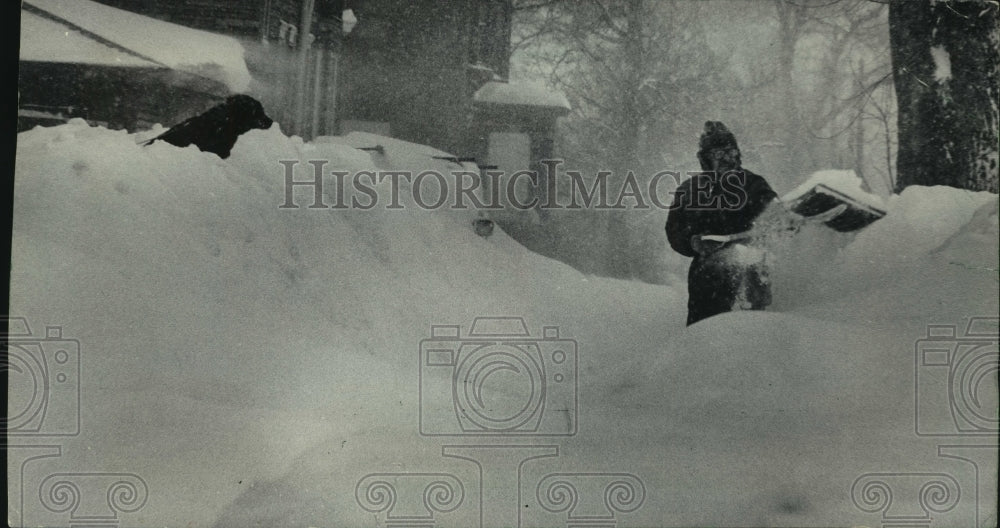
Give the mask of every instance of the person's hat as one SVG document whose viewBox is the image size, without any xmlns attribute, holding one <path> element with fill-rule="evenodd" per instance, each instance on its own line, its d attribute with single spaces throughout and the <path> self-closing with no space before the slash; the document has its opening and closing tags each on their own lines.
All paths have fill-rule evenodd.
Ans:
<svg viewBox="0 0 1000 528">
<path fill-rule="evenodd" d="M 700 137 L 699 148 L 700 152 L 706 152 L 713 149 L 722 148 L 738 148 L 735 137 L 726 127 L 722 122 L 716 121 L 706 121 L 704 131 Z"/>
</svg>

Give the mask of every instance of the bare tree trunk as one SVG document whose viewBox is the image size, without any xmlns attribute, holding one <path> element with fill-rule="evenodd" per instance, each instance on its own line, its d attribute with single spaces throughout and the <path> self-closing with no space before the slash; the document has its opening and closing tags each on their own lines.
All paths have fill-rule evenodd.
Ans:
<svg viewBox="0 0 1000 528">
<path fill-rule="evenodd" d="M 864 143 L 864 121 L 860 116 L 854 124 L 853 149 L 854 158 L 853 165 L 855 174 L 865 182 L 868 182 L 865 178 L 864 167 L 865 152 Z"/>
<path fill-rule="evenodd" d="M 621 138 L 612 189 L 618 190 L 629 171 L 641 172 L 639 154 L 641 137 L 642 119 L 640 98 L 640 90 L 646 64 L 643 47 L 643 0 L 629 0 L 625 3 L 627 20 L 622 48 L 627 69 L 621 92 L 622 106 Z M 626 220 L 626 211 L 620 210 L 609 210 L 608 241 L 610 272 L 615 275 L 628 278 L 634 276 L 636 270 L 631 269 L 630 238 L 629 227 Z"/>
<path fill-rule="evenodd" d="M 1000 64 L 1000 39 L 998 35 L 998 3 L 985 1 L 953 2 L 915 2 L 892 0 L 889 13 L 889 23 L 894 82 L 897 94 L 899 142 L 897 157 L 897 192 L 910 185 L 945 185 L 974 190 L 998 191 L 998 68 Z"/>
<path fill-rule="evenodd" d="M 791 177 L 793 182 L 802 173 L 808 169 L 806 160 L 800 114 L 797 103 L 793 75 L 795 50 L 801 23 L 801 6 L 782 0 L 776 0 L 776 8 L 778 12 L 780 45 L 778 50 L 779 56 L 778 77 L 784 105 L 781 122 L 784 147 L 787 157 L 786 171 L 791 171 L 796 174 L 785 174 L 785 178 Z"/>
<path fill-rule="evenodd" d="M 643 0 L 629 0 L 627 6 L 628 11 L 627 20 L 627 33 L 624 44 L 625 59 L 629 65 L 627 82 L 623 91 L 623 158 L 625 170 L 640 170 L 639 160 L 640 137 L 642 121 L 639 98 L 642 80 L 646 66 L 642 41 L 643 35 Z"/>
<path fill-rule="evenodd" d="M 861 109 L 855 120 L 853 133 L 853 138 L 854 170 L 856 174 L 863 182 L 867 182 L 864 172 L 864 125 L 863 109 Z M 865 67 L 863 59 L 859 64 L 860 78 L 865 79 Z"/>
</svg>

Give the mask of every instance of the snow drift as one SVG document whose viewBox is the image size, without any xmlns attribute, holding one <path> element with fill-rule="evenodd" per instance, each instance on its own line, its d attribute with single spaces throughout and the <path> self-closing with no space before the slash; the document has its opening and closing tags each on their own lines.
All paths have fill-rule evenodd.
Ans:
<svg viewBox="0 0 1000 528">
<path fill-rule="evenodd" d="M 584 510 L 554 508 L 538 486 L 551 474 L 623 475 L 642 483 L 642 503 L 607 509 L 601 495 L 580 497 L 622 526 L 687 525 L 871 525 L 887 514 L 855 485 L 872 474 L 946 474 L 961 486 L 961 497 L 936 495 L 935 525 L 995 524 L 994 482 L 977 476 L 996 474 L 995 451 L 971 448 L 976 464 L 940 454 L 938 446 L 963 438 L 917 436 L 916 420 L 936 431 L 955 432 L 953 417 L 919 407 L 915 357 L 931 323 L 964 326 L 970 317 L 997 316 L 997 196 L 945 188 L 911 188 L 889 201 L 887 216 L 854 237 L 817 230 L 777 275 L 775 311 L 724 314 L 685 329 L 684 269 L 672 287 L 596 278 L 527 251 L 499 231 L 483 240 L 470 228 L 474 210 L 310 210 L 311 189 L 296 189 L 299 209 L 284 209 L 283 160 L 298 160 L 296 179 L 310 178 L 309 160 L 329 160 L 328 170 L 454 169 L 432 149 L 360 133 L 332 143 L 307 144 L 273 129 L 246 133 L 227 159 L 162 143 L 140 148 L 137 137 L 76 122 L 18 135 L 10 311 L 40 327 L 56 325 L 81 344 L 81 434 L 59 441 L 61 456 L 32 460 L 11 447 L 10 522 L 67 525 L 72 514 L 39 504 L 39 482 L 54 472 L 135 474 L 148 485 L 148 498 L 139 510 L 121 514 L 124 524 L 176 526 L 377 526 L 400 518 L 404 498 L 382 509 L 366 510 L 358 485 L 370 474 L 447 474 L 462 485 L 459 505 L 432 511 L 439 526 L 562 525 Z M 420 344 L 436 325 L 460 325 L 463 337 L 476 316 L 523 316 L 531 335 L 545 342 L 542 326 L 558 326 L 559 338 L 577 343 L 577 435 L 569 437 L 521 437 L 499 441 L 559 453 L 517 466 L 514 448 L 493 448 L 476 463 L 444 454 L 458 445 L 491 443 L 491 439 L 420 436 Z M 892 510 L 931 515 L 920 492 L 904 496 L 897 480 Z M 996 417 L 996 368 L 977 389 L 978 404 Z M 515 388 L 493 387 L 501 405 L 516 400 Z M 994 434 L 967 438 L 973 445 L 996 445 Z M 384 146 L 384 155 L 355 149 L 373 142 Z M 25 396 L 11 392 L 11 409 Z"/>
</svg>

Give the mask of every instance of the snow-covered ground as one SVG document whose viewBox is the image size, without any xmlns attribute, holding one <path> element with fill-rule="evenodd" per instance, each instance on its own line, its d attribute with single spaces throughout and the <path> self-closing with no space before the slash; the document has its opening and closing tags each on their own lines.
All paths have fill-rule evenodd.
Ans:
<svg viewBox="0 0 1000 528">
<path fill-rule="evenodd" d="M 307 209 L 313 191 L 296 188 L 297 209 L 278 209 L 285 199 L 282 160 L 300 160 L 298 180 L 310 178 L 309 160 L 329 160 L 326 170 L 455 169 L 431 149 L 359 133 L 336 143 L 305 144 L 274 129 L 244 134 L 227 160 L 190 148 L 136 145 L 138 137 L 77 122 L 18 135 L 10 314 L 26 318 L 37 336 L 52 324 L 80 343 L 80 434 L 56 437 L 65 423 L 44 423 L 36 435 L 12 437 L 9 454 L 9 520 L 30 525 L 64 525 L 101 514 L 124 526 L 381 526 L 432 519 L 439 526 L 557 526 L 602 518 L 619 526 L 723 525 L 872 526 L 905 515 L 931 519 L 934 527 L 996 524 L 996 321 L 981 320 L 986 337 L 965 338 L 970 317 L 997 317 L 998 248 L 997 195 L 914 186 L 888 200 L 886 217 L 854 236 L 813 226 L 779 250 L 773 311 L 725 314 L 685 329 L 685 269 L 669 287 L 598 278 L 529 252 L 498 230 L 486 240 L 470 228 L 476 212 L 377 207 L 369 211 Z M 448 381 L 457 368 L 427 359 L 467 339 L 474 319 L 489 316 L 523 317 L 533 343 L 517 349 L 542 362 L 543 379 L 501 371 L 485 386 L 484 415 L 512 410 L 527 395 L 545 403 L 537 430 L 574 436 L 429 436 L 422 432 L 459 431 L 453 408 L 434 408 L 435 402 L 456 400 Z M 53 417 L 75 404 L 66 394 L 33 403 L 12 371 L 10 411 L 48 405 Z M 461 325 L 461 338 L 431 340 L 432 325 Z M 929 324 L 958 325 L 956 337 L 926 340 Z M 953 351 L 943 365 L 916 360 L 939 349 Z M 127 481 L 138 497 L 112 494 L 115 480 Z M 950 371 L 975 382 L 949 392 Z M 355 149 L 378 142 L 385 155 Z M 53 487 L 52 474 L 73 486 Z"/>
</svg>

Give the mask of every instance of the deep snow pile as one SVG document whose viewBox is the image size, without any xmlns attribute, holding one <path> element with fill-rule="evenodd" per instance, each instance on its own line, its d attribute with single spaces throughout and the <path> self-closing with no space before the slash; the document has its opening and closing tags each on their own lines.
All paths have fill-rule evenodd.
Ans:
<svg viewBox="0 0 1000 528">
<path fill-rule="evenodd" d="M 884 209 L 885 205 L 880 197 L 863 190 L 864 181 L 851 170 L 822 170 L 813 174 L 794 189 L 781 197 L 784 202 L 791 202 L 801 197 L 818 185 L 824 185 L 838 191 L 862 204 L 868 205 L 880 210 Z"/>
<path fill-rule="evenodd" d="M 866 472 L 931 472 L 953 474 L 966 498 L 976 494 L 974 467 L 937 454 L 938 439 L 914 435 L 914 346 L 930 323 L 963 324 L 971 316 L 996 315 L 997 196 L 942 188 L 912 188 L 890 201 L 888 216 L 838 247 L 803 243 L 799 259 L 776 276 L 776 288 L 797 288 L 795 297 L 776 295 L 776 312 L 730 313 L 684 329 L 686 290 L 584 276 L 566 265 L 532 254 L 498 231 L 485 240 L 469 228 L 475 212 L 376 208 L 370 211 L 310 210 L 311 189 L 295 190 L 300 209 L 284 209 L 283 160 L 300 160 L 296 180 L 310 178 L 309 160 L 328 159 L 327 170 L 455 169 L 432 149 L 362 134 L 335 143 L 305 144 L 274 129 L 243 135 L 229 159 L 161 143 L 137 147 L 137 137 L 76 122 L 18 135 L 10 312 L 28 318 L 36 329 L 55 324 L 81 343 L 82 434 L 61 443 L 63 455 L 24 465 L 24 522 L 66 525 L 68 513 L 52 513 L 36 503 L 39 481 L 52 472 L 129 472 L 148 483 L 148 501 L 138 512 L 122 514 L 124 525 L 380 526 L 403 509 L 371 514 L 358 504 L 355 487 L 369 473 L 449 473 L 463 483 L 464 498 L 454 511 L 434 515 L 440 526 L 476 526 L 480 499 L 508 504 L 484 524 L 562 525 L 569 515 L 543 509 L 536 487 L 548 473 L 629 473 L 641 479 L 646 494 L 640 508 L 615 514 L 619 525 L 872 525 L 880 516 L 855 507 L 850 486 Z M 578 432 L 574 437 L 517 438 L 519 444 L 558 445 L 559 455 L 527 462 L 517 474 L 484 472 L 489 481 L 481 489 L 476 463 L 442 455 L 442 445 L 487 444 L 491 439 L 420 436 L 420 346 L 435 324 L 462 325 L 463 337 L 476 316 L 523 316 L 533 337 L 549 324 L 578 345 Z M 963 501 L 937 517 L 947 525 L 986 524 L 994 506 Z M 510 469 L 516 448 L 479 453 L 481 467 Z M 893 506 L 920 510 L 917 496 L 897 496 Z M 9 503 L 14 523 L 21 513 L 12 479 Z M 502 389 L 487 396 L 506 404 L 518 396 Z M 384 146 L 384 155 L 350 148 L 375 142 Z M 931 427 L 948 427 L 950 417 L 926 417 Z M 996 457 L 989 455 L 981 474 L 996 472 Z M 981 394 L 996 389 L 995 370 Z"/>
</svg>

